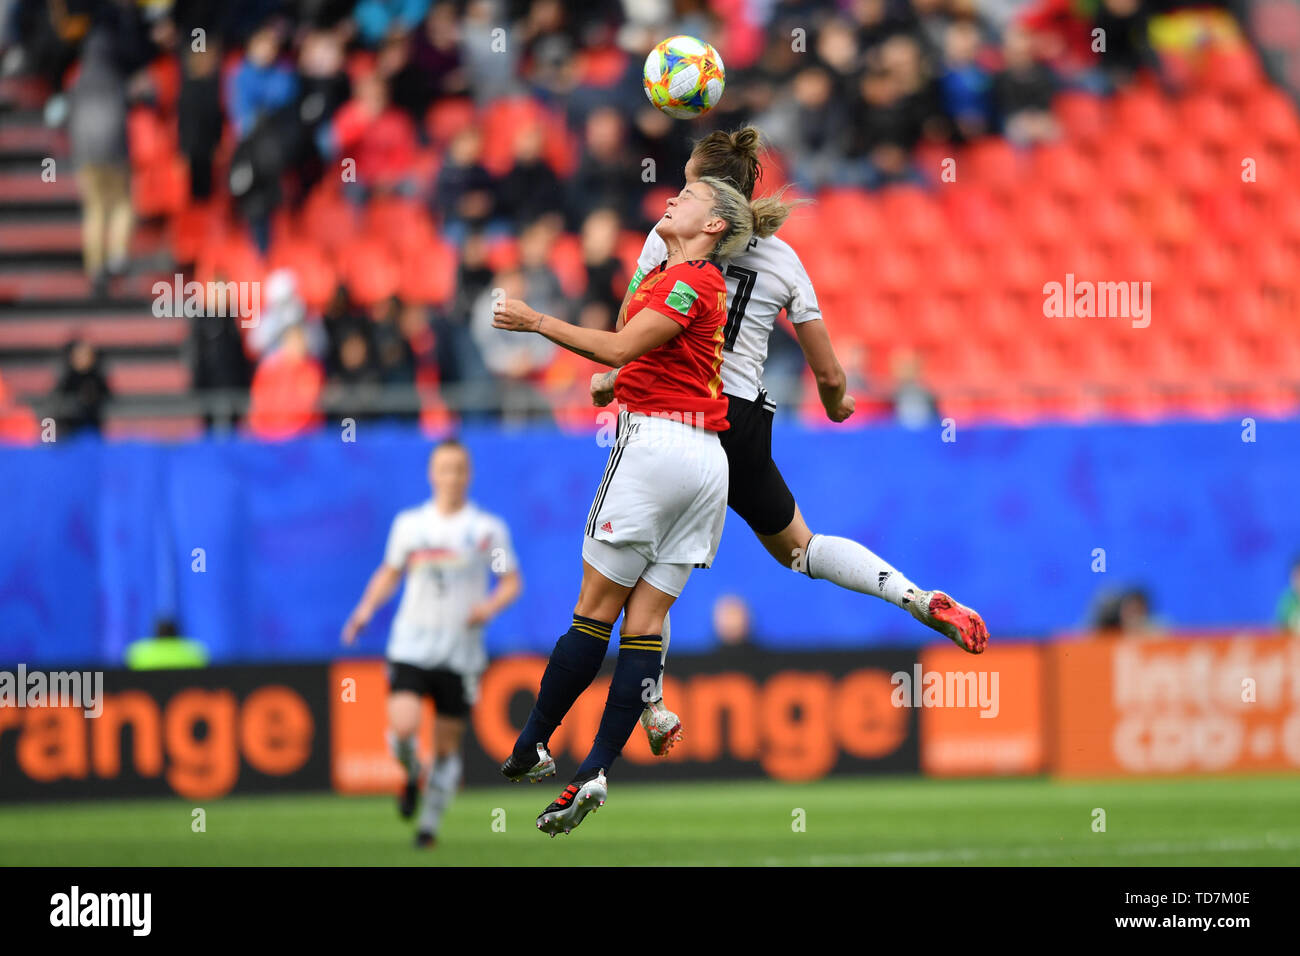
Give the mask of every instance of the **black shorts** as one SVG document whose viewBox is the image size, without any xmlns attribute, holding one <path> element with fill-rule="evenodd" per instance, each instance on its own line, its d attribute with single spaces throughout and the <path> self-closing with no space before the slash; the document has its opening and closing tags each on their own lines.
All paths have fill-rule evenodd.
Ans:
<svg viewBox="0 0 1300 956">
<path fill-rule="evenodd" d="M 455 672 L 443 668 L 425 669 L 404 663 L 388 661 L 390 692 L 407 691 L 433 698 L 435 713 L 449 717 L 466 717 L 470 714 L 477 681 Z"/>
<path fill-rule="evenodd" d="M 728 459 L 729 469 L 729 505 L 758 535 L 773 535 L 785 529 L 794 518 L 796 507 L 795 501 L 771 455 L 771 434 L 775 408 L 769 401 L 765 392 L 760 392 L 756 400 L 751 401 L 728 395 L 728 420 L 731 427 L 718 435 Z"/>
</svg>

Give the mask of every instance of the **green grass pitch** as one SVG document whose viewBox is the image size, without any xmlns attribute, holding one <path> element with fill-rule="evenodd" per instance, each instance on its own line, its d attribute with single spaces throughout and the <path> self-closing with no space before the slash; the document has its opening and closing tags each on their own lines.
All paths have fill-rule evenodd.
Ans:
<svg viewBox="0 0 1300 956">
<path fill-rule="evenodd" d="M 176 799 L 126 802 L 88 802 L 0 807 L 0 864 L 13 865 L 869 865 L 1296 865 L 1300 860 L 1300 776 L 1063 783 L 1040 779 L 955 781 L 876 777 L 838 778 L 804 785 L 754 781 L 719 784 L 621 785 L 613 781 L 609 803 L 571 834 L 552 839 L 535 831 L 534 818 L 559 789 L 552 783 L 464 791 L 445 816 L 438 849 L 418 852 L 411 847 L 412 827 L 398 819 L 393 798 L 292 795 L 229 798 L 193 804 Z M 206 832 L 191 831 L 191 810 L 198 805 L 206 811 Z M 1105 810 L 1105 832 L 1093 832 L 1095 808 Z"/>
</svg>

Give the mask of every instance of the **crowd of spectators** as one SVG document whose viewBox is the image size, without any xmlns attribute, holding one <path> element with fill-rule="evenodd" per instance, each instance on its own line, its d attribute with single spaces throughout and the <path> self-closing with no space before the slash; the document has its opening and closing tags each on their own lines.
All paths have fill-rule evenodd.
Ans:
<svg viewBox="0 0 1300 956">
<path fill-rule="evenodd" d="M 414 382 L 424 365 L 470 409 L 501 404 L 543 409 L 557 351 L 545 341 L 501 335 L 490 328 L 489 297 L 498 287 L 568 321 L 611 328 L 627 278 L 618 237 L 647 230 L 658 216 L 662 188 L 676 188 L 694 136 L 752 121 L 764 131 L 787 179 L 809 193 L 825 187 L 875 187 L 934 178 L 914 161 L 918 146 L 1003 135 L 1018 144 L 1042 143 L 1058 135 L 1050 107 L 1056 90 L 1072 86 L 1102 91 L 1152 61 L 1143 23 L 1160 2 L 1098 0 L 1087 17 L 1066 0 L 870 0 L 743 2 L 616 0 L 387 0 L 282 2 L 15 0 L 4 21 L 5 71 L 42 75 L 56 94 L 79 61 L 82 77 L 69 89 L 73 129 L 87 125 L 96 150 L 73 149 L 84 174 L 86 216 L 104 221 L 109 243 L 86 248 L 86 267 L 96 277 L 122 268 L 122 181 L 127 102 L 149 102 L 148 84 L 135 81 L 142 67 L 162 56 L 178 61 L 177 143 L 188 167 L 191 202 L 227 202 L 264 254 L 271 246 L 276 211 L 300 206 L 322 179 L 350 163 L 342 191 L 357 205 L 392 195 L 421 202 L 457 257 L 456 287 L 448 304 L 430 309 L 395 300 L 357 309 L 342 285 L 325 310 L 307 310 L 290 274 L 267 280 L 266 314 L 255 336 L 233 335 L 229 320 L 194 319 L 195 387 L 254 389 L 254 413 L 275 391 L 313 402 L 328 392 L 363 417 L 376 389 Z M 715 112 L 695 123 L 674 122 L 646 104 L 640 81 L 644 50 L 673 32 L 704 35 L 726 55 L 728 90 Z M 552 155 L 547 131 L 533 123 L 510 131 L 510 164 L 502 171 L 485 162 L 485 130 L 471 122 L 440 144 L 430 129 L 438 107 L 461 100 L 479 107 L 506 96 L 529 96 L 563 124 L 565 156 Z M 576 298 L 547 264 L 552 244 L 564 233 L 580 235 L 585 283 Z M 911 361 L 903 358 L 897 383 L 871 383 L 887 396 L 896 387 L 908 419 L 934 414 Z M 517 261 L 496 262 L 493 245 L 506 238 L 517 240 Z M 1093 55 L 1093 27 L 1106 29 L 1107 56 Z M 277 433 L 319 420 L 306 407 Z M 792 342 L 774 341 L 774 363 L 784 369 Z"/>
</svg>

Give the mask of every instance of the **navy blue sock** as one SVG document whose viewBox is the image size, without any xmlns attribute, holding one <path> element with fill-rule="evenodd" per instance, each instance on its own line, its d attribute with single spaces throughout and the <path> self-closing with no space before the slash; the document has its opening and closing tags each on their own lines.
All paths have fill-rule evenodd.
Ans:
<svg viewBox="0 0 1300 956">
<path fill-rule="evenodd" d="M 653 698 L 660 667 L 661 635 L 635 636 L 624 635 L 620 639 L 618 659 L 608 693 L 606 704 L 592 748 L 575 775 L 575 780 L 603 769 L 607 772 L 626 744 L 649 700 Z"/>
<path fill-rule="evenodd" d="M 514 747 L 514 754 L 522 760 L 536 757 L 537 742 L 548 744 L 550 737 L 581 694 L 595 678 L 606 655 L 612 624 L 575 615 L 570 629 L 557 640 L 540 683 L 537 701 Z"/>
</svg>

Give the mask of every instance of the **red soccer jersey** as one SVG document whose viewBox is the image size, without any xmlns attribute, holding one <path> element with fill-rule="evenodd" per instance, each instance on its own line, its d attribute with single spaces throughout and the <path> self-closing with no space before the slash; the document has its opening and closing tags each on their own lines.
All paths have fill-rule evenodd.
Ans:
<svg viewBox="0 0 1300 956">
<path fill-rule="evenodd" d="M 628 411 L 656 415 L 717 431 L 727 430 L 727 401 L 722 392 L 721 370 L 726 316 L 726 285 L 721 270 L 709 260 L 693 260 L 665 268 L 662 264 L 645 276 L 629 302 L 625 322 L 631 322 L 646 307 L 683 325 L 683 332 L 623 367 L 615 380 L 615 397 Z"/>
</svg>

